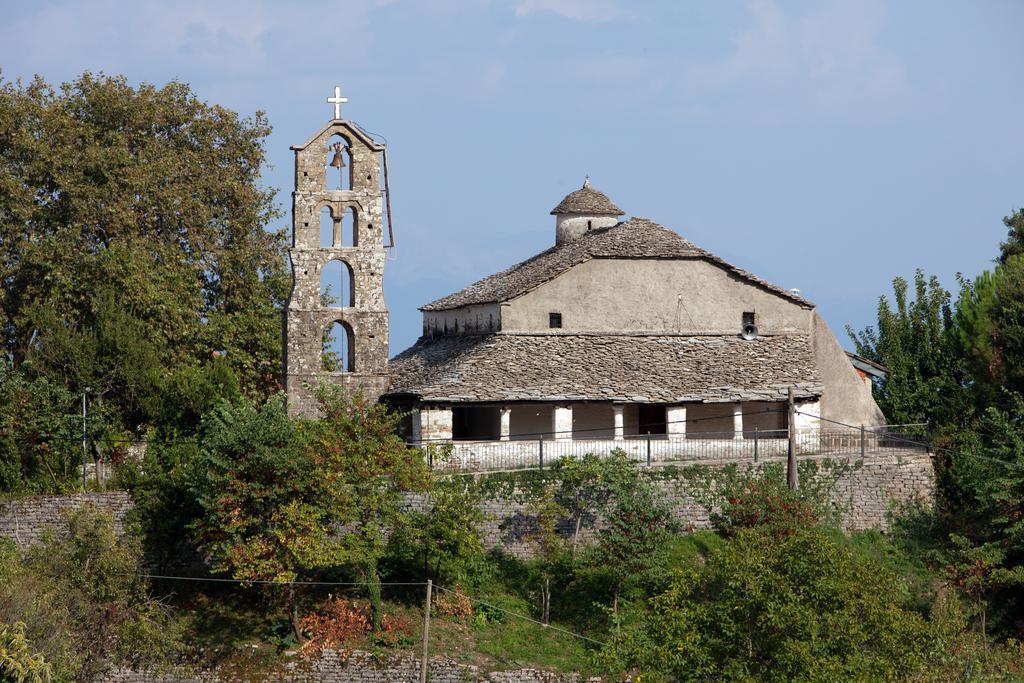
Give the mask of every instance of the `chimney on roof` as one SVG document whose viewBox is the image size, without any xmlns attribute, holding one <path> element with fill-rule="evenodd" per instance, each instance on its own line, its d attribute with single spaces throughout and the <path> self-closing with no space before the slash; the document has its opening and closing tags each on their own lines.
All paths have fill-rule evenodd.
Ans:
<svg viewBox="0 0 1024 683">
<path fill-rule="evenodd" d="M 592 187 L 587 175 L 582 187 L 566 196 L 550 213 L 556 217 L 556 245 L 561 245 L 576 239 L 591 230 L 616 225 L 624 212 L 605 195 Z"/>
</svg>

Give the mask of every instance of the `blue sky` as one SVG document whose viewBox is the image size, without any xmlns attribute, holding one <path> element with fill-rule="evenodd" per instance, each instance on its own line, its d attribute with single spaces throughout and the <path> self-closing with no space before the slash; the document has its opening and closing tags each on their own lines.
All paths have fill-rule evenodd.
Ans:
<svg viewBox="0 0 1024 683">
<path fill-rule="evenodd" d="M 955 272 L 973 275 L 989 265 L 1005 232 L 1000 218 L 1024 204 L 1024 40 L 1024 2 L 998 2 L 703 2 L 596 0 L 125 1 L 0 0 L 0 69 L 7 80 L 39 73 L 51 81 L 68 80 L 84 70 L 125 73 L 132 82 L 186 80 L 202 98 L 243 112 L 266 111 L 273 125 L 266 183 L 279 189 L 282 207 L 288 209 L 292 163 L 289 145 L 301 142 L 332 116 L 325 99 L 338 83 L 350 100 L 344 115 L 388 139 L 397 247 L 386 269 L 386 292 L 391 313 L 393 353 L 412 343 L 420 332 L 418 306 L 549 247 L 555 235 L 549 210 L 587 174 L 628 214 L 653 218 L 708 250 L 812 299 L 844 343 L 843 326 L 872 324 L 879 294 L 890 291 L 891 278 L 921 267 L 953 289 Z"/>
</svg>

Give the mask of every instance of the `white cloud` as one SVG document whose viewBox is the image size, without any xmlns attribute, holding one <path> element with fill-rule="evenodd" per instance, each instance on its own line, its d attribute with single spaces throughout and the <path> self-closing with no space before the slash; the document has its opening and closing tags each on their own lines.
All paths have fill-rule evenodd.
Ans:
<svg viewBox="0 0 1024 683">
<path fill-rule="evenodd" d="M 187 74 L 204 67 L 223 76 L 263 75 L 277 67 L 284 46 L 296 50 L 334 42 L 345 47 L 347 56 L 360 53 L 372 38 L 367 28 L 369 14 L 390 0 L 345 0 L 343 14 L 323 7 L 315 8 L 270 0 L 221 0 L 215 3 L 204 0 L 180 0 L 171 4 L 160 0 L 137 0 L 129 5 L 115 0 L 98 0 L 88 3 L 60 0 L 23 13 L 21 17 L 0 27 L 3 62 L 29 65 L 32 71 L 59 71 L 71 66 L 76 74 L 84 61 L 93 70 L 124 71 L 127 65 L 154 66 Z M 313 59 L 306 65 L 314 69 L 320 65 Z"/>
<path fill-rule="evenodd" d="M 516 16 L 524 16 L 535 13 L 546 12 L 553 13 L 568 19 L 587 22 L 606 22 L 617 18 L 622 14 L 613 0 L 519 0 L 515 9 Z"/>
<path fill-rule="evenodd" d="M 905 71 L 899 59 L 881 46 L 879 35 L 884 19 L 882 9 L 874 2 L 835 2 L 815 6 L 807 15 L 789 16 L 773 0 L 752 0 L 748 6 L 752 24 L 735 35 L 730 52 L 722 59 L 691 64 L 686 71 L 687 78 L 693 85 L 710 90 L 741 87 L 756 90 L 766 89 L 785 96 L 796 96 L 804 104 L 822 110 L 839 110 L 849 107 L 894 107 L 906 98 L 909 88 Z"/>
</svg>

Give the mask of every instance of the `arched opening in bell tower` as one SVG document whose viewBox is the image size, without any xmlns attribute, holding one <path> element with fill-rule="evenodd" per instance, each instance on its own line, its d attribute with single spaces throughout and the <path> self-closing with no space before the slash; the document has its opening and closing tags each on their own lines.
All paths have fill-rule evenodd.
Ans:
<svg viewBox="0 0 1024 683">
<path fill-rule="evenodd" d="M 357 212 L 355 207 L 349 207 L 341 210 L 339 215 L 335 216 L 335 210 L 326 205 L 320 209 L 320 248 L 337 248 L 358 246 L 358 233 Z"/>
<path fill-rule="evenodd" d="M 349 307 L 355 307 L 354 273 L 348 264 L 338 259 L 332 259 L 325 264 L 321 272 L 320 283 L 320 291 L 321 305 L 328 308 Z"/>
<path fill-rule="evenodd" d="M 330 207 L 325 206 L 320 209 L 320 247 L 325 248 L 336 247 L 337 229 Z"/>
<path fill-rule="evenodd" d="M 327 191 L 336 190 L 350 190 L 352 186 L 353 171 L 352 157 L 349 142 L 342 135 L 331 135 L 327 142 L 325 158 L 326 170 L 326 187 Z"/>
<path fill-rule="evenodd" d="M 322 369 L 327 372 L 354 372 L 355 367 L 354 346 L 354 336 L 351 327 L 343 321 L 334 321 L 325 328 L 323 335 L 323 342 L 321 358 Z"/>
</svg>

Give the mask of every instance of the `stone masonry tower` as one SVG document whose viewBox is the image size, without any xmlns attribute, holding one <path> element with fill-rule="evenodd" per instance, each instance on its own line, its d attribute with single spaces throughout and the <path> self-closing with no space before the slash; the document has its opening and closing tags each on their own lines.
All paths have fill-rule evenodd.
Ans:
<svg viewBox="0 0 1024 683">
<path fill-rule="evenodd" d="M 290 413 L 312 416 L 317 412 L 315 389 L 322 380 L 359 390 L 368 398 L 375 401 L 387 388 L 388 345 L 388 315 L 383 292 L 383 274 L 385 259 L 380 160 L 385 149 L 355 124 L 341 118 L 340 105 L 347 100 L 336 87 L 334 97 L 327 100 L 335 105 L 333 119 L 303 144 L 291 148 L 295 153 L 295 186 L 292 211 L 293 228 L 290 255 L 294 283 L 285 314 L 284 347 L 285 386 Z M 325 289 L 329 273 L 337 286 Z"/>
</svg>

